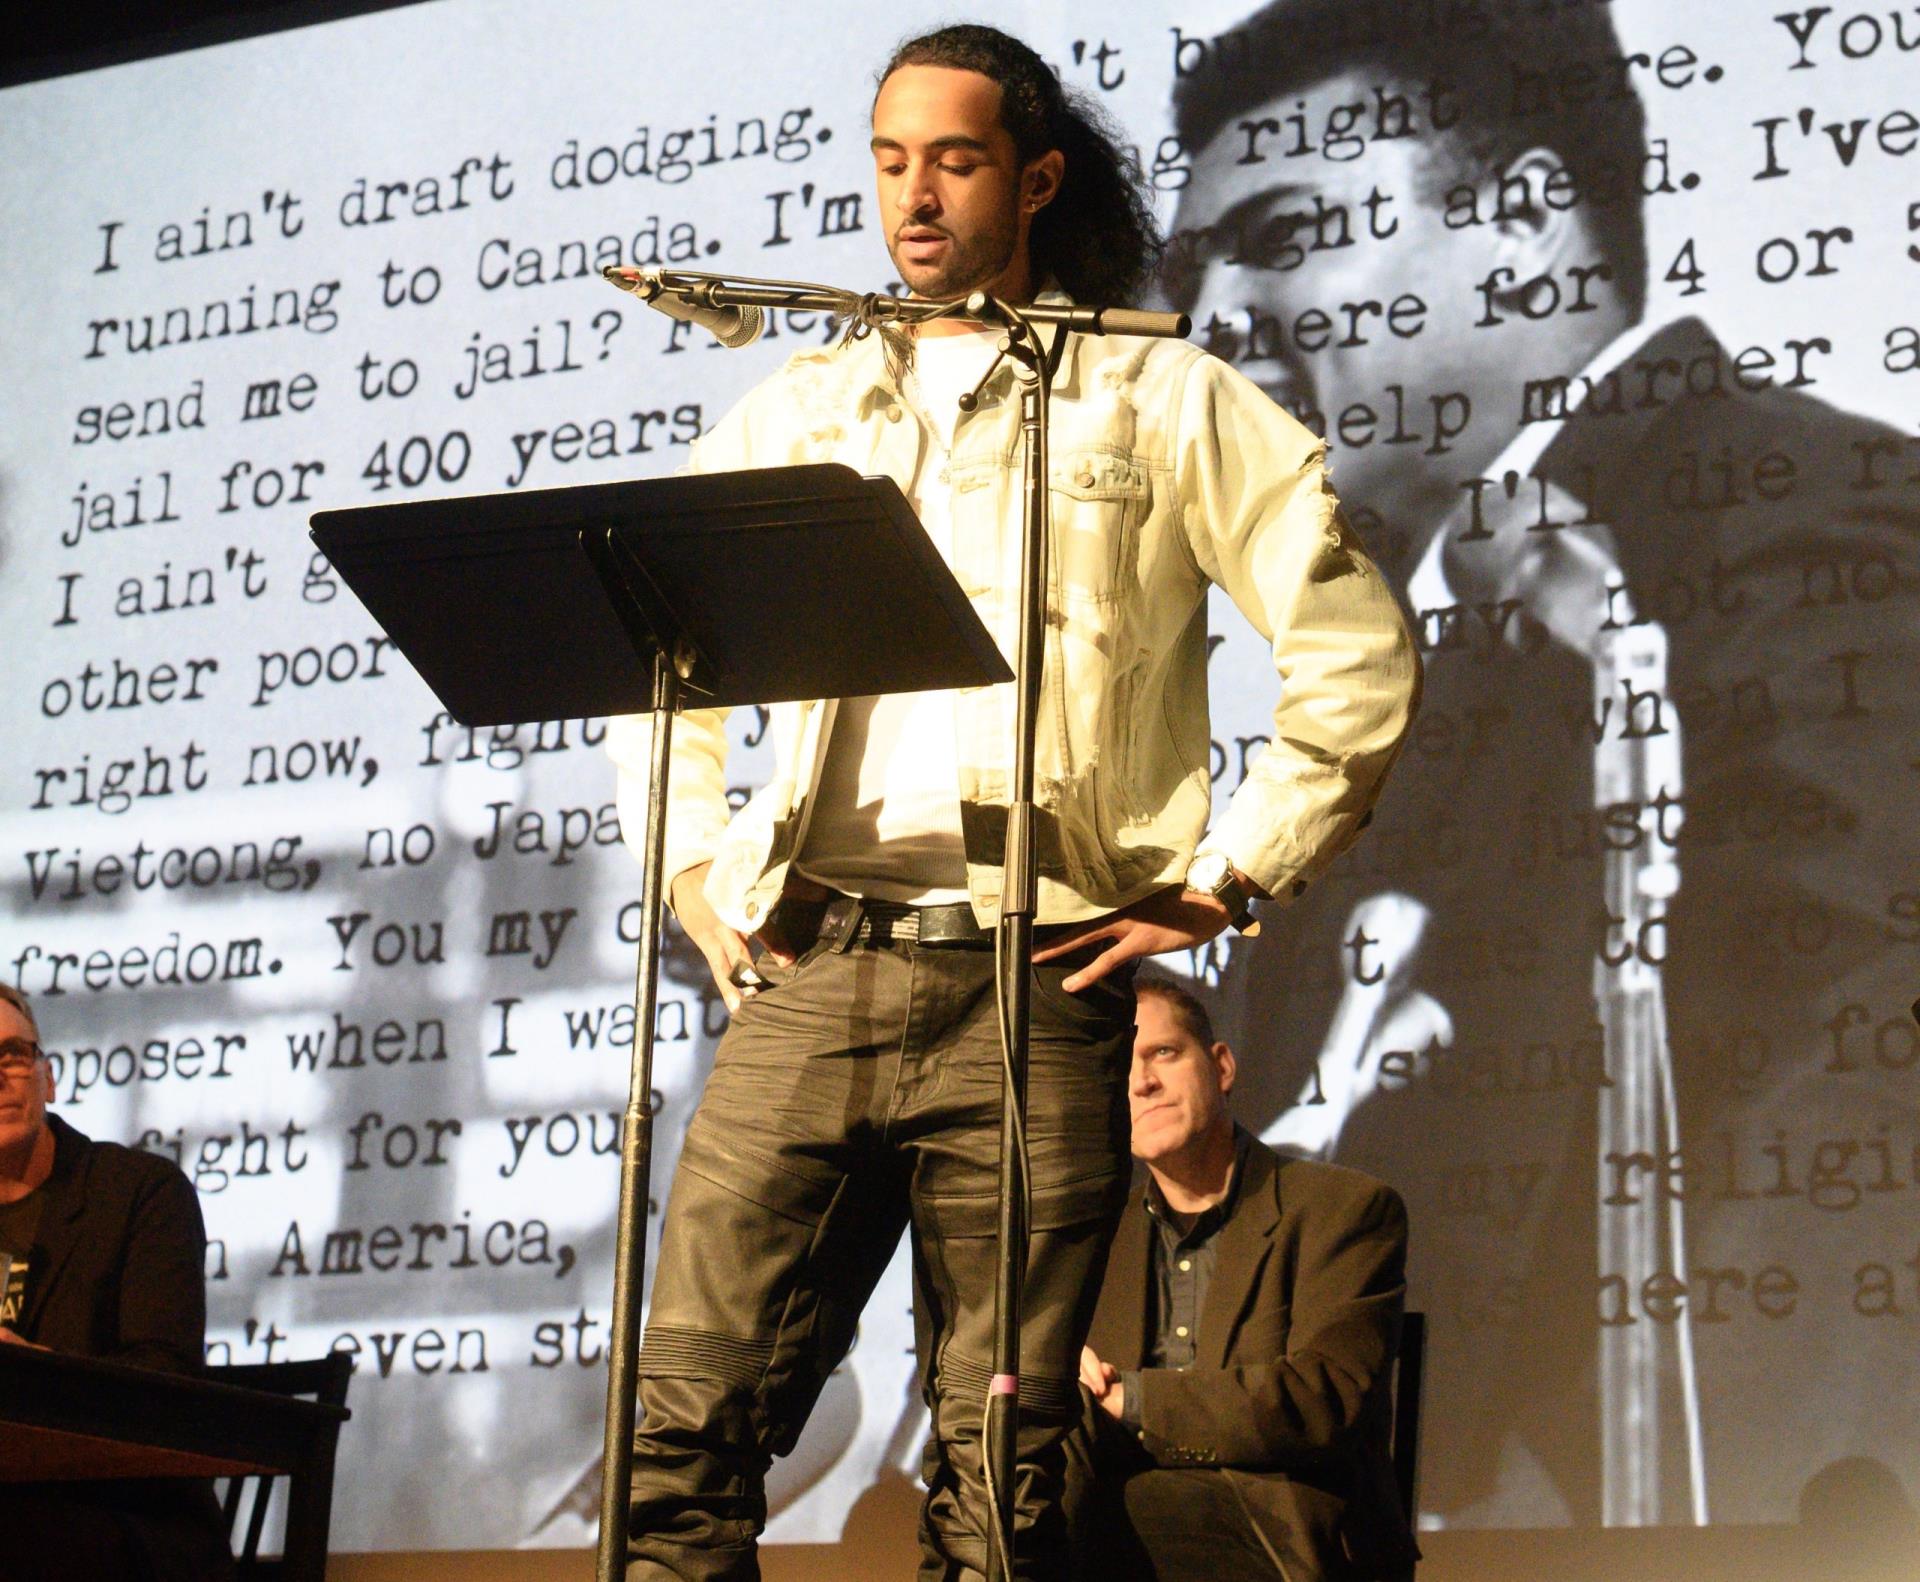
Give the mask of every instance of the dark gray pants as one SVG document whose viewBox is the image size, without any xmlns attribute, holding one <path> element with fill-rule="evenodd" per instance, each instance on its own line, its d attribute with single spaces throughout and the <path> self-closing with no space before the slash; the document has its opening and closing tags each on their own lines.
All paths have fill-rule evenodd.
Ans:
<svg viewBox="0 0 1920 1582">
<path fill-rule="evenodd" d="M 772 1456 L 789 1452 L 905 1227 L 911 1226 L 923 1389 L 934 1418 L 922 1528 L 923 1576 L 958 1579 L 984 1573 L 987 1524 L 980 1440 L 991 1348 L 997 1241 L 1001 1077 L 991 951 L 893 945 L 814 949 L 735 1015 L 687 1135 L 668 1205 L 639 1370 L 629 1578 L 737 1579 L 758 1577 L 755 1542 L 765 1520 L 764 1476 Z M 1063 1439 L 1078 1410 L 1077 1363 L 1129 1175 L 1125 1086 L 1134 1010 L 1130 973 L 1115 974 L 1079 996 L 1059 988 L 1083 957 L 1035 968 L 1027 1117 L 1033 1229 L 1023 1309 L 1017 1515 L 1020 1577 L 1058 1576 L 1064 1571 Z"/>
<path fill-rule="evenodd" d="M 1083 1422 L 1069 1440 L 1066 1507 L 1074 1541 L 1070 1582 L 1288 1582 L 1288 1571 L 1275 1563 L 1244 1500 L 1236 1494 L 1232 1481 L 1236 1474 L 1218 1467 L 1164 1467 L 1143 1451 L 1135 1432 L 1118 1424 L 1088 1399 Z M 1292 1571 L 1318 1570 L 1304 1561 Z"/>
</svg>

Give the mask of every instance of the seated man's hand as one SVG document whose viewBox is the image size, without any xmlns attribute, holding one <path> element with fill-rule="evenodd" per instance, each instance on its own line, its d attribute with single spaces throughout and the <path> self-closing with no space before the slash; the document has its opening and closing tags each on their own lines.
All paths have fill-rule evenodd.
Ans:
<svg viewBox="0 0 1920 1582">
<path fill-rule="evenodd" d="M 1124 1387 L 1117 1369 L 1101 1360 L 1091 1348 L 1083 1346 L 1081 1361 L 1080 1378 L 1096 1402 L 1117 1421 L 1122 1419 L 1124 1408 Z"/>
<path fill-rule="evenodd" d="M 0 1325 L 0 1344 L 8 1344 L 30 1349 L 49 1349 L 36 1343 L 29 1342 L 9 1328 Z"/>
</svg>

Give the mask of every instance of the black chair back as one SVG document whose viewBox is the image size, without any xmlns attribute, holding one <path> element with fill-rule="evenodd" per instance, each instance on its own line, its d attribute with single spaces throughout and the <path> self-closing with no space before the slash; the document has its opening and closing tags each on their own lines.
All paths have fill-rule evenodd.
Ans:
<svg viewBox="0 0 1920 1582">
<path fill-rule="evenodd" d="M 1391 1447 L 1394 1476 L 1402 1506 L 1409 1524 L 1417 1527 L 1419 1428 L 1422 1400 L 1424 1360 L 1426 1345 L 1426 1316 L 1423 1312 L 1409 1311 L 1403 1314 L 1393 1397 L 1393 1417 Z"/>
<path fill-rule="evenodd" d="M 261 1557 L 259 1551 L 277 1478 L 260 1474 L 227 1479 L 222 1504 L 240 1582 L 324 1582 L 334 1463 L 334 1436 L 330 1434 L 305 1466 L 288 1477 L 287 1539 L 282 1557 Z M 351 1357 L 335 1351 L 319 1359 L 209 1367 L 204 1375 L 211 1381 L 291 1397 L 310 1397 L 326 1405 L 344 1407 L 353 1369 Z"/>
</svg>

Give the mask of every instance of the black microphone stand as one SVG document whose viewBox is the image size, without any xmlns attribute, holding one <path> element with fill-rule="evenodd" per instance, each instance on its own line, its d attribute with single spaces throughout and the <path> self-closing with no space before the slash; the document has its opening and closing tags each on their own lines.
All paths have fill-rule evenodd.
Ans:
<svg viewBox="0 0 1920 1582">
<path fill-rule="evenodd" d="M 1002 1582 L 1013 1575 L 1021 1308 L 1030 1232 L 1025 1125 L 1033 939 L 1037 910 L 1037 867 L 1034 843 L 1034 747 L 1043 674 L 1051 520 L 1048 461 L 1050 388 L 1068 332 L 1184 338 L 1191 330 L 1188 315 L 1073 304 L 1007 304 L 977 291 L 962 302 L 934 302 L 875 293 L 861 294 L 808 283 L 610 268 L 602 272 L 610 283 L 651 303 L 663 295 L 703 310 L 748 307 L 826 312 L 851 321 L 857 334 L 945 319 L 1001 327 L 1000 354 L 980 382 L 983 387 L 1002 359 L 1013 362 L 1022 400 L 1023 530 L 1015 669 L 1017 696 L 1014 784 L 1009 807 L 996 952 L 1003 1063 L 999 1239 L 992 1374 L 983 1423 L 983 1460 L 990 1505 L 987 1582 Z M 610 1362 L 607 1468 L 630 1468 L 645 1243 L 629 1216 L 642 1223 L 650 1156 L 637 1162 L 638 1183 L 629 1183 L 623 1159 Z M 608 1476 L 604 1490 L 600 1578 L 613 1582 L 613 1527 L 625 1549 L 625 1480 Z M 640 999 L 649 1010 L 657 967 L 657 918 L 643 924 Z M 635 1072 L 651 1072 L 652 1017 L 636 1020 Z M 665 797 L 665 731 L 656 744 L 650 794 Z M 1049 349 L 1040 344 L 1041 325 L 1060 326 Z M 980 386 L 961 405 L 972 411 Z M 628 1108 L 648 1102 L 645 1087 Z"/>
<path fill-rule="evenodd" d="M 999 355 L 980 381 L 982 387 L 1002 359 L 1013 362 L 1022 400 L 1023 524 L 1016 655 L 1016 743 L 1003 866 L 1002 894 L 995 940 L 1003 1072 L 1000 1152 L 999 1259 L 996 1274 L 992 1372 L 983 1425 L 983 1464 L 989 1500 L 988 1582 L 1013 1575 L 1021 1320 L 1030 1231 L 1030 1194 L 1025 1130 L 1032 948 L 1037 911 L 1037 863 L 1033 837 L 1034 749 L 1043 670 L 1050 513 L 1048 430 L 1051 384 L 1067 331 L 1057 332 L 1051 351 L 1042 348 L 1032 319 L 1008 304 L 975 298 L 967 303 L 968 316 L 1005 324 Z M 960 404 L 969 412 L 977 402 L 979 386 Z"/>
</svg>

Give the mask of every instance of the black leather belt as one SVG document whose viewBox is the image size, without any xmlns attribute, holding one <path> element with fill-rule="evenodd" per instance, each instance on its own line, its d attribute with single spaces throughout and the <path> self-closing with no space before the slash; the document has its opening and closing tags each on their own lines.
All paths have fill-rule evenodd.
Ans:
<svg viewBox="0 0 1920 1582">
<path fill-rule="evenodd" d="M 847 939 L 849 944 L 897 945 L 912 944 L 924 948 L 991 949 L 995 940 L 993 931 L 978 924 L 970 904 L 960 903 L 919 907 L 877 901 L 848 898 L 858 911 Z"/>
<path fill-rule="evenodd" d="M 789 894 L 778 903 L 784 919 L 780 933 L 799 950 L 810 942 L 823 941 L 836 953 L 859 945 L 988 950 L 995 946 L 995 930 L 980 926 L 969 903 L 915 906 L 840 895 L 818 898 Z M 1037 945 L 1063 934 L 1088 927 L 1086 923 L 1038 925 L 1032 934 Z"/>
</svg>

